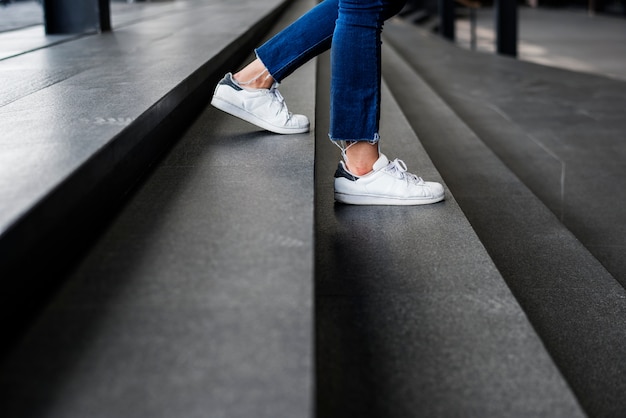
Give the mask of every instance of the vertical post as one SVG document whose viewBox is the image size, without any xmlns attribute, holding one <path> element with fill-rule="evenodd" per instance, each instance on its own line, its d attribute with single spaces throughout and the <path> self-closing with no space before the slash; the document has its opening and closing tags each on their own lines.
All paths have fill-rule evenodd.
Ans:
<svg viewBox="0 0 626 418">
<path fill-rule="evenodd" d="M 80 33 L 111 29 L 110 21 L 109 0 L 44 0 L 43 4 L 45 29 L 46 34 L 63 34 Z"/>
<path fill-rule="evenodd" d="M 516 57 L 517 55 L 517 39 L 518 27 L 517 4 L 517 0 L 495 0 L 496 37 L 497 51 L 500 54 Z"/>
<path fill-rule="evenodd" d="M 440 35 L 447 39 L 451 41 L 455 41 L 455 7 L 454 0 L 438 0 L 439 7 L 440 27 Z"/>
<path fill-rule="evenodd" d="M 100 31 L 104 32 L 111 31 L 112 29 L 110 15 L 110 0 L 98 0 L 99 19 L 100 27 Z"/>
<path fill-rule="evenodd" d="M 470 7 L 469 9 L 470 21 L 470 38 L 471 50 L 475 50 L 476 48 L 477 41 L 476 28 L 476 8 L 474 7 Z"/>
</svg>

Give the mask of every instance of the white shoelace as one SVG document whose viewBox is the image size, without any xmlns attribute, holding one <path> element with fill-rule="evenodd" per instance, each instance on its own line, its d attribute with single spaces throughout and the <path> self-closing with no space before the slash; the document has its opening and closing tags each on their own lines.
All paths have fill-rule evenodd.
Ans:
<svg viewBox="0 0 626 418">
<path fill-rule="evenodd" d="M 268 91 L 268 95 L 270 93 L 272 102 L 278 102 L 279 108 L 275 115 L 277 115 L 283 112 L 283 108 L 287 116 L 287 120 L 290 120 L 292 116 L 292 112 L 288 111 L 288 109 L 285 109 L 286 106 L 285 99 L 277 88 L 277 85 L 273 85 Z"/>
<path fill-rule="evenodd" d="M 407 182 L 411 182 L 417 184 L 424 184 L 424 180 L 420 177 L 407 171 L 407 167 L 403 160 L 396 159 L 388 164 L 384 169 L 385 171 L 394 175 L 398 178 L 407 180 Z"/>
</svg>

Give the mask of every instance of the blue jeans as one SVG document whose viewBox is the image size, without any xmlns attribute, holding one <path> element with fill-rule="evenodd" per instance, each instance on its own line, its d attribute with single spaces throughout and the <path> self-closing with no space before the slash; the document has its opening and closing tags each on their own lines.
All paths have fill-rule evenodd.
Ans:
<svg viewBox="0 0 626 418">
<path fill-rule="evenodd" d="M 330 138 L 334 141 L 369 141 L 375 144 L 379 138 L 381 71 L 381 41 L 380 36 L 384 21 L 398 12 L 404 5 L 407 0 L 325 0 L 275 36 L 256 50 L 256 54 L 276 81 L 281 81 L 307 61 L 332 47 L 331 54 L 331 85 Z"/>
</svg>

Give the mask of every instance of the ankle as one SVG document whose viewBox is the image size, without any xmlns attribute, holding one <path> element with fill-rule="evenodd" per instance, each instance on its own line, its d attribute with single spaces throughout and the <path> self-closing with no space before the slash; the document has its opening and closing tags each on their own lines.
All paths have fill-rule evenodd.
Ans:
<svg viewBox="0 0 626 418">
<path fill-rule="evenodd" d="M 372 171 L 373 167 L 373 163 L 371 164 L 357 164 L 347 163 L 346 161 L 346 167 L 350 173 L 351 173 L 357 176 L 362 176 Z"/>
<path fill-rule="evenodd" d="M 274 79 L 270 76 L 266 77 L 260 77 L 255 79 L 249 80 L 243 80 L 243 76 L 236 74 L 232 77 L 241 87 L 249 89 L 267 89 L 271 88 L 274 83 Z"/>
<path fill-rule="evenodd" d="M 353 174 L 359 176 L 365 175 L 373 170 L 373 166 L 379 158 L 378 145 L 365 142 L 356 142 L 346 148 L 345 155 L 345 162 L 348 170 Z"/>
<path fill-rule="evenodd" d="M 243 87 L 255 89 L 269 89 L 276 82 L 267 69 L 258 58 L 256 59 L 238 72 L 233 75 L 233 79 L 240 85 Z"/>
</svg>

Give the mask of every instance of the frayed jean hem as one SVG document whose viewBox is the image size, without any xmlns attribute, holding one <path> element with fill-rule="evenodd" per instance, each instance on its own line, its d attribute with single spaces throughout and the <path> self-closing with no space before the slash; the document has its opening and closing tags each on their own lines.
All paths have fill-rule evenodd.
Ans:
<svg viewBox="0 0 626 418">
<path fill-rule="evenodd" d="M 346 139 L 336 138 L 332 137 L 329 133 L 329 139 L 333 142 L 344 142 L 348 143 L 357 142 L 367 142 L 372 145 L 374 145 L 378 144 L 380 140 L 380 137 L 378 133 L 374 134 L 374 138 L 365 138 L 357 139 L 351 138 L 353 139 Z"/>
</svg>

